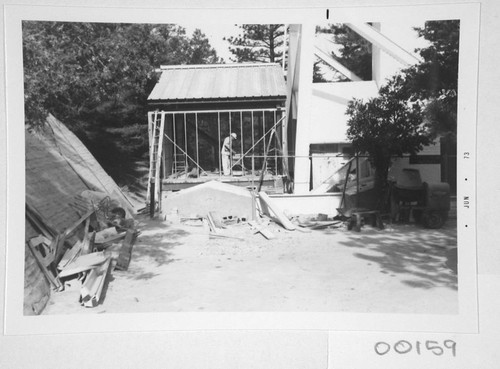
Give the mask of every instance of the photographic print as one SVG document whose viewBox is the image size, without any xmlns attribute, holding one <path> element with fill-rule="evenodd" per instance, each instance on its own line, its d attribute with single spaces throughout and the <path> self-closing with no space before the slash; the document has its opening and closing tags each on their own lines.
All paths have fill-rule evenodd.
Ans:
<svg viewBox="0 0 500 369">
<path fill-rule="evenodd" d="M 206 318 L 207 314 L 243 314 L 257 322 L 266 313 L 286 323 L 288 314 L 311 314 L 316 328 L 321 317 L 364 316 L 397 316 L 400 321 L 428 316 L 451 321 L 470 309 L 462 309 L 464 287 L 458 260 L 471 253 L 458 244 L 462 197 L 458 183 L 457 145 L 463 137 L 460 122 L 459 64 L 463 62 L 461 17 L 417 17 L 410 22 L 388 17 L 339 18 L 306 22 L 276 17 L 276 22 L 182 22 L 79 21 L 56 19 L 21 19 L 24 130 L 25 224 L 22 312 L 22 316 L 38 319 L 80 315 L 113 321 L 123 314 L 142 316 L 177 313 Z"/>
</svg>

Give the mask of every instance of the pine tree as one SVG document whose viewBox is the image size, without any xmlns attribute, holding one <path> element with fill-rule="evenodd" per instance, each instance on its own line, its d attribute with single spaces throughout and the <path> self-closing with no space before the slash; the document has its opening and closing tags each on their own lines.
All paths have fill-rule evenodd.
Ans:
<svg viewBox="0 0 500 369">
<path fill-rule="evenodd" d="M 283 58 L 284 36 L 284 25 L 275 24 L 263 25 L 252 24 L 254 25 L 244 25 L 240 26 L 242 33 L 237 37 L 230 37 L 226 39 L 234 47 L 230 47 L 230 51 L 236 57 L 231 61 L 236 62 L 259 62 L 282 63 Z"/>
</svg>

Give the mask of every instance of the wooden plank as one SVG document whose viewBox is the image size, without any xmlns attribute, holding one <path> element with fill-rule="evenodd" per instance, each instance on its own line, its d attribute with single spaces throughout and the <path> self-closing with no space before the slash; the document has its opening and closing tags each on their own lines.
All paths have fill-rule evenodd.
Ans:
<svg viewBox="0 0 500 369">
<path fill-rule="evenodd" d="M 273 212 L 277 219 L 282 225 L 285 229 L 290 230 L 294 230 L 297 228 L 296 227 L 285 215 L 279 206 L 264 192 L 259 192 L 259 197 L 272 212 Z"/>
<path fill-rule="evenodd" d="M 79 219 L 66 229 L 62 236 L 64 239 L 66 238 L 75 231 L 78 226 L 93 214 L 95 210 L 93 209 L 91 210 L 90 210 L 86 213 Z"/>
<path fill-rule="evenodd" d="M 257 232 L 254 233 L 260 233 L 268 240 L 276 238 L 276 236 L 268 229 L 264 227 L 266 226 L 259 224 L 258 224 L 254 221 L 247 222 L 251 227 L 257 231 Z"/>
<path fill-rule="evenodd" d="M 102 244 L 114 242 L 126 237 L 126 232 L 117 233 L 116 229 L 113 227 L 104 230 L 96 233 L 96 234 L 94 242 L 96 244 Z"/>
<path fill-rule="evenodd" d="M 208 212 L 209 215 L 210 213 L 211 219 L 215 227 L 223 229 L 227 226 L 223 223 L 222 218 L 217 212 Z"/>
<path fill-rule="evenodd" d="M 215 223 L 210 213 L 207 213 L 207 218 L 211 231 L 215 234 L 219 234 L 220 232 L 220 231 L 215 225 Z"/>
<path fill-rule="evenodd" d="M 28 242 L 28 246 L 34 257 L 43 274 L 54 288 L 55 290 L 60 291 L 64 288 L 63 287 L 57 276 L 54 276 L 47 268 L 44 264 L 43 258 L 42 256 L 36 248 Z"/>
<path fill-rule="evenodd" d="M 298 231 L 304 233 L 310 233 L 312 232 L 311 229 L 305 228 L 301 227 L 303 226 L 299 226 L 295 229 Z"/>
<path fill-rule="evenodd" d="M 92 251 L 91 249 L 89 231 L 90 221 L 90 217 L 88 217 L 85 221 L 84 229 L 83 244 L 82 250 L 82 254 L 87 254 Z"/>
<path fill-rule="evenodd" d="M 48 224 L 38 212 L 36 209 L 26 202 L 25 207 L 26 212 L 26 216 L 33 226 L 42 234 L 49 239 L 53 239 L 57 235 L 57 231 L 48 225 Z"/>
<path fill-rule="evenodd" d="M 82 272 L 91 269 L 97 265 L 101 264 L 106 260 L 107 256 L 102 252 L 98 252 L 92 253 L 86 255 L 82 255 L 77 258 L 70 263 L 59 273 L 59 277 L 64 277 Z"/>
<path fill-rule="evenodd" d="M 33 238 L 28 241 L 31 246 L 36 249 L 45 267 L 48 267 L 54 260 L 55 255 L 51 247 L 52 242 L 44 236 L 40 235 L 34 238 Z M 40 249 L 43 248 L 43 254 Z"/>
<path fill-rule="evenodd" d="M 225 235 L 219 234 L 210 233 L 209 236 L 209 237 L 216 238 L 236 239 L 237 240 L 244 241 L 244 239 L 238 237 Z"/>
<path fill-rule="evenodd" d="M 131 260 L 132 252 L 133 245 L 137 236 L 137 232 L 131 229 L 126 231 L 126 235 L 119 253 L 116 264 L 116 268 L 120 270 L 127 270 L 129 266 Z"/>
<path fill-rule="evenodd" d="M 60 270 L 64 269 L 65 267 L 81 254 L 82 247 L 83 245 L 82 241 L 77 241 L 73 246 L 73 247 L 67 250 L 66 251 L 63 257 L 58 264 L 57 268 Z"/>
<path fill-rule="evenodd" d="M 92 269 L 89 273 L 81 289 L 81 303 L 86 307 L 94 307 L 98 305 L 101 299 L 102 290 L 103 290 L 107 277 L 110 272 L 111 258 L 106 258 L 106 260 L 101 264 Z"/>
<path fill-rule="evenodd" d="M 265 238 L 269 240 L 274 239 L 277 237 L 269 230 L 265 228 L 261 227 L 259 229 L 258 227 L 258 232 L 260 232 Z"/>
</svg>

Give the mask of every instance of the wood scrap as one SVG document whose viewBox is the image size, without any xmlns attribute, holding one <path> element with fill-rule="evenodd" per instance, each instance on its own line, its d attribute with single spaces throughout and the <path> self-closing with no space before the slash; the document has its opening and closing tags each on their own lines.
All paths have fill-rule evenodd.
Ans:
<svg viewBox="0 0 500 369">
<path fill-rule="evenodd" d="M 85 220 L 84 233 L 83 240 L 83 244 L 81 253 L 83 254 L 87 254 L 92 251 L 93 245 L 91 241 L 91 237 L 89 234 L 90 217 Z M 94 240 L 95 238 L 95 231 L 94 233 Z"/>
<path fill-rule="evenodd" d="M 79 219 L 66 229 L 62 236 L 65 239 L 76 230 L 77 227 L 94 213 L 96 211 L 93 209 L 91 210 L 90 210 L 86 213 Z"/>
<path fill-rule="evenodd" d="M 60 273 L 59 272 L 59 277 L 66 277 L 72 275 L 91 269 L 97 265 L 101 264 L 106 260 L 107 256 L 102 252 L 91 253 L 86 255 L 82 255 L 75 259 L 62 269 Z"/>
<path fill-rule="evenodd" d="M 185 225 L 190 226 L 202 226 L 204 225 L 203 221 L 203 218 L 197 217 L 191 217 L 187 218 L 180 218 L 180 222 Z"/>
<path fill-rule="evenodd" d="M 343 222 L 341 221 L 329 221 L 325 222 L 318 222 L 314 225 L 308 228 L 315 230 L 327 228 L 334 226 L 337 226 Z"/>
<path fill-rule="evenodd" d="M 215 234 L 219 234 L 220 232 L 220 231 L 216 226 L 214 221 L 210 213 L 209 214 L 208 212 L 206 217 L 211 231 L 212 232 Z"/>
<path fill-rule="evenodd" d="M 270 240 L 276 238 L 276 236 L 269 230 L 263 227 L 259 227 L 261 228 L 258 228 L 258 232 L 262 234 L 266 239 Z"/>
<path fill-rule="evenodd" d="M 137 236 L 137 232 L 131 229 L 126 232 L 126 235 L 119 253 L 118 257 L 116 261 L 116 269 L 123 270 L 127 270 L 129 266 L 131 260 L 132 250 L 133 245 Z"/>
<path fill-rule="evenodd" d="M 299 221 L 299 227 L 301 227 L 313 230 L 318 229 L 322 229 L 327 228 L 332 226 L 336 226 L 342 223 L 342 221 L 314 221 L 310 222 L 310 221 L 307 222 Z"/>
<path fill-rule="evenodd" d="M 210 233 L 209 236 L 209 237 L 216 238 L 221 238 L 234 239 L 242 241 L 244 241 L 244 239 L 238 237 L 225 235 L 219 234 Z"/>
<path fill-rule="evenodd" d="M 101 244 L 102 243 L 106 242 L 106 239 L 110 239 L 112 237 L 116 236 L 118 233 L 115 227 L 111 227 L 104 229 L 96 233 L 95 239 L 95 243 Z"/>
<path fill-rule="evenodd" d="M 223 229 L 227 227 L 226 226 L 223 222 L 223 218 L 216 212 L 209 212 L 208 214 L 210 215 L 211 219 L 212 220 L 215 227 Z"/>
<path fill-rule="evenodd" d="M 35 246 L 33 242 L 27 242 L 28 246 L 43 274 L 56 291 L 60 291 L 64 288 L 62 284 L 57 276 L 54 276 L 48 268 L 48 266 L 52 261 L 48 265 L 46 261 L 50 260 L 45 258 Z"/>
<path fill-rule="evenodd" d="M 76 258 L 81 254 L 81 251 L 83 246 L 83 242 L 81 241 L 77 241 L 73 246 L 72 248 L 66 250 L 66 251 L 62 258 L 59 262 L 57 268 L 57 269 L 61 270 L 63 269 Z"/>
<path fill-rule="evenodd" d="M 253 221 L 248 222 L 248 224 L 253 228 L 251 229 L 255 229 L 257 231 L 254 233 L 260 233 L 268 240 L 276 238 L 276 237 L 270 230 L 265 227 L 265 225 L 259 224 Z"/>
<path fill-rule="evenodd" d="M 36 209 L 27 202 L 26 202 L 25 206 L 25 210 L 26 216 L 35 229 L 43 235 L 49 239 L 52 239 L 56 237 L 57 231 L 53 228 L 49 226 L 47 221 L 43 217 Z"/>
<path fill-rule="evenodd" d="M 273 213 L 276 217 L 277 219 L 285 229 L 292 231 L 296 229 L 296 226 L 285 216 L 283 212 L 280 208 L 265 192 L 261 191 L 260 193 L 259 191 L 259 197 L 265 204 Z"/>
<path fill-rule="evenodd" d="M 304 233 L 310 233 L 312 232 L 311 229 L 307 228 L 303 228 L 305 227 L 299 225 L 296 229 L 298 231 Z"/>
<path fill-rule="evenodd" d="M 111 258 L 107 257 L 103 263 L 99 265 L 94 268 L 89 272 L 85 281 L 81 289 L 81 303 L 86 307 L 96 307 L 100 302 L 102 293 L 107 277 L 110 274 Z"/>
<path fill-rule="evenodd" d="M 97 249 L 104 249 L 111 245 L 112 243 L 120 240 L 126 237 L 126 232 L 119 233 L 114 226 L 109 228 L 105 229 L 96 233 L 93 243 L 98 246 Z"/>
<path fill-rule="evenodd" d="M 36 237 L 29 240 L 29 243 L 35 250 L 36 248 L 43 262 L 46 267 L 50 265 L 54 260 L 55 254 L 53 248 L 52 241 L 44 236 L 40 235 Z"/>
<path fill-rule="evenodd" d="M 256 221 L 257 219 L 257 209 L 256 198 L 256 194 L 254 190 L 250 191 L 252 199 L 252 221 Z"/>
</svg>

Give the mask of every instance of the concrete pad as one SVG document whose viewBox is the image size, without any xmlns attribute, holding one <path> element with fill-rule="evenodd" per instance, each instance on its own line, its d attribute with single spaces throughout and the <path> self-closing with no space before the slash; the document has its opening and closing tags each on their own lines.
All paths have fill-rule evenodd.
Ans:
<svg viewBox="0 0 500 369">
<path fill-rule="evenodd" d="M 177 211 L 179 216 L 183 216 L 187 217 L 192 215 L 204 217 L 211 211 L 216 211 L 223 216 L 236 216 L 250 220 L 252 215 L 252 198 L 250 193 L 247 189 L 231 185 L 216 181 L 211 181 L 177 192 L 169 193 L 163 201 L 163 212 L 167 216 L 173 212 Z"/>
</svg>

